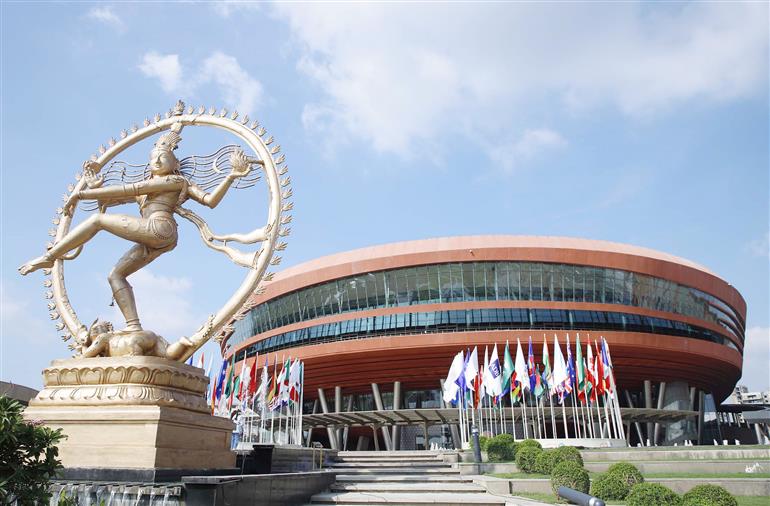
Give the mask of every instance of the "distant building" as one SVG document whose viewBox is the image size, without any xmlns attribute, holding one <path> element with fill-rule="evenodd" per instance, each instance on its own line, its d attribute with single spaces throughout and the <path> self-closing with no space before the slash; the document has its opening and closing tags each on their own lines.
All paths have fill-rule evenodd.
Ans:
<svg viewBox="0 0 770 506">
<path fill-rule="evenodd" d="M 16 400 L 27 406 L 30 400 L 37 395 L 38 391 L 28 387 L 7 382 L 0 381 L 0 396 L 6 396 Z"/>
<path fill-rule="evenodd" d="M 255 295 L 232 323 L 233 333 L 222 342 L 223 354 L 238 364 L 271 361 L 290 355 L 305 361 L 305 409 L 307 413 L 433 408 L 442 407 L 440 384 L 456 352 L 478 346 L 482 354 L 497 344 L 499 352 L 509 343 L 533 341 L 535 360 L 540 363 L 544 337 L 552 348 L 555 335 L 563 346 L 569 334 L 573 341 L 579 332 L 582 342 L 603 336 L 611 346 L 622 407 L 687 411 L 701 414 L 699 423 L 692 417 L 669 423 L 635 423 L 629 431 L 632 445 L 649 439 L 664 445 L 700 439 L 710 442 L 718 437 L 708 432 L 720 403 L 732 393 L 742 372 L 746 306 L 744 299 L 732 285 L 704 267 L 687 260 L 644 248 L 593 240 L 554 237 L 476 236 L 433 239 L 381 245 L 319 258 L 277 273 L 262 293 Z M 425 446 L 442 435 L 431 432 L 427 442 L 404 432 L 403 442 L 394 442 L 394 449 Z M 356 445 L 351 433 L 348 443 L 339 442 L 339 448 Z M 327 446 L 322 430 L 312 434 Z"/>
</svg>

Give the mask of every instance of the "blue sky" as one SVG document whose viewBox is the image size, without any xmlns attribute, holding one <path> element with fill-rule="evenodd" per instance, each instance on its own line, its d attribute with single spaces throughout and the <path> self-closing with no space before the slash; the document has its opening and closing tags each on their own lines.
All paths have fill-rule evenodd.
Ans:
<svg viewBox="0 0 770 506">
<path fill-rule="evenodd" d="M 281 144 L 292 172 L 296 213 L 284 267 L 327 254 L 385 242 L 464 234 L 514 234 L 576 236 L 635 244 L 682 256 L 706 266 L 741 290 L 749 306 L 744 382 L 752 389 L 770 389 L 770 346 L 768 222 L 768 4 L 759 3 L 411 4 L 91 3 L 1 3 L 2 11 L 2 298 L 0 379 L 40 387 L 40 371 L 51 359 L 69 355 L 46 314 L 41 275 L 17 276 L 16 267 L 42 253 L 59 199 L 85 159 L 120 130 L 170 108 L 179 97 L 192 105 L 234 108 L 260 120 Z M 180 223 L 181 246 L 133 277 L 144 325 L 172 339 L 191 332 L 230 295 L 244 273 L 201 245 L 194 229 Z M 110 302 L 106 274 L 128 245 L 101 235 L 78 260 L 67 265 L 67 282 L 82 321 L 102 317 L 121 322 Z M 262 194 L 241 192 L 208 216 L 219 229 L 250 229 L 262 219 Z M 219 140 L 188 135 L 179 147 L 181 155 L 209 153 Z M 144 162 L 148 146 L 131 152 L 131 162 Z"/>
</svg>

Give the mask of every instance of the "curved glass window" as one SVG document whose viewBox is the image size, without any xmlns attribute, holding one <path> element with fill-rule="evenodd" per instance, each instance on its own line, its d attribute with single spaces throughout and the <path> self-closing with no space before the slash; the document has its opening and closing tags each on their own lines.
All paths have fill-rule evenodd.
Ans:
<svg viewBox="0 0 770 506">
<path fill-rule="evenodd" d="M 247 349 L 247 356 L 266 353 L 286 348 L 345 340 L 362 339 L 373 337 L 435 333 L 520 329 L 535 330 L 539 329 L 581 331 L 623 331 L 673 335 L 708 341 L 738 349 L 732 341 L 710 330 L 676 321 L 625 313 L 573 310 L 493 308 L 484 309 L 405 313 L 354 319 L 318 325 L 275 335 L 250 345 Z"/>
<path fill-rule="evenodd" d="M 659 278 L 620 270 L 575 265 L 529 262 L 470 262 L 426 265 L 366 273 L 339 279 L 294 291 L 257 306 L 237 322 L 229 344 L 234 345 L 255 335 L 290 324 L 347 312 L 381 308 L 437 303 L 484 301 L 541 301 L 603 303 L 631 306 L 679 314 L 716 323 L 743 342 L 744 324 L 738 313 L 722 301 L 702 291 Z"/>
</svg>

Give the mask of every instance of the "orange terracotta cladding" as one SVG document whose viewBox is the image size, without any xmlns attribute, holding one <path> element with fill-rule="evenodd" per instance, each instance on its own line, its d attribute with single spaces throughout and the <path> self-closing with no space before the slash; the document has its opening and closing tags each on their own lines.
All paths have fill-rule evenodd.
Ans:
<svg viewBox="0 0 770 506">
<path fill-rule="evenodd" d="M 705 267 L 681 258 L 644 248 L 610 242 L 571 238 L 519 236 L 461 236 L 395 243 L 359 249 L 319 258 L 284 270 L 277 274 L 272 282 L 266 284 L 264 294 L 255 297 L 255 301 L 263 302 L 292 291 L 332 280 L 363 273 L 411 266 L 453 262 L 510 261 L 527 261 L 570 264 L 618 269 L 658 277 L 701 290 L 720 299 L 732 307 L 745 321 L 746 303 L 738 291 Z"/>
<path fill-rule="evenodd" d="M 720 299 L 733 308 L 745 323 L 746 302 L 735 288 L 704 267 L 684 259 L 644 248 L 602 241 L 569 238 L 516 236 L 470 236 L 421 240 L 370 247 L 319 258 L 282 271 L 267 285 L 264 293 L 253 298 L 253 303 L 260 304 L 286 293 L 336 279 L 363 273 L 412 266 L 454 262 L 519 261 L 546 262 L 618 269 L 656 277 L 701 290 Z M 339 385 L 348 393 L 370 389 L 370 383 L 391 383 L 398 379 L 410 388 L 438 388 L 438 378 L 444 377 L 454 354 L 466 346 L 505 344 L 505 340 L 526 339 L 531 335 L 539 362 L 544 332 L 551 346 L 554 333 L 558 335 L 563 347 L 567 331 L 505 330 L 420 334 L 366 338 L 288 348 L 278 352 L 305 360 L 307 392 Z M 645 379 L 660 381 L 683 380 L 694 386 L 714 392 L 719 399 L 728 395 L 741 374 L 742 358 L 740 352 L 719 344 L 669 335 L 615 331 L 590 333 L 593 339 L 603 334 L 610 344 L 620 387 L 635 388 Z M 740 350 L 744 346 L 722 328 L 710 322 L 682 315 L 616 304 L 522 301 L 487 301 L 406 306 L 347 312 L 288 325 L 251 338 L 237 345 L 237 350 L 272 335 L 318 324 L 385 314 L 441 310 L 518 307 L 615 311 L 672 319 L 706 328 L 732 339 Z"/>
</svg>

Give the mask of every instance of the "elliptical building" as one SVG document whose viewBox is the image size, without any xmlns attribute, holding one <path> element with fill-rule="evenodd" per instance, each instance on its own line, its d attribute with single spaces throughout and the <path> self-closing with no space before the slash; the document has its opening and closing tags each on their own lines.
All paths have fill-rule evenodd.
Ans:
<svg viewBox="0 0 770 506">
<path fill-rule="evenodd" d="M 733 389 L 741 375 L 746 309 L 745 301 L 735 288 L 701 265 L 667 254 L 630 245 L 570 238 L 510 236 L 467 236 L 411 241 L 359 249 L 316 259 L 282 271 L 233 323 L 234 331 L 222 344 L 226 358 L 235 353 L 237 361 L 270 358 L 271 366 L 275 355 L 297 357 L 305 362 L 305 413 L 345 413 L 442 407 L 440 385 L 454 356 L 460 349 L 490 346 L 531 339 L 539 362 L 544 335 L 552 346 L 554 334 L 563 345 L 567 336 L 593 339 L 602 336 L 610 343 L 621 407 L 677 412 L 689 411 L 691 415 L 671 418 L 647 416 L 642 424 L 624 415 L 630 445 L 649 438 L 659 445 L 718 438 L 710 413 Z M 420 448 L 432 443 L 452 444 L 448 429 L 425 424 L 424 430 L 393 429 L 393 435 L 383 430 L 377 448 Z M 334 431 L 315 430 L 310 437 L 330 446 L 365 449 L 375 447 L 361 434 L 372 437 L 373 431 L 345 430 L 344 440 Z"/>
</svg>

